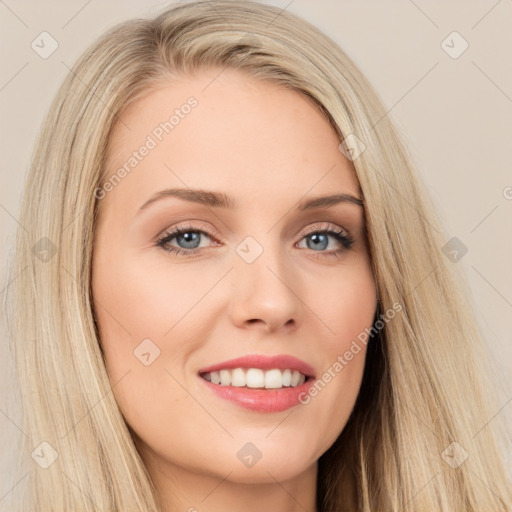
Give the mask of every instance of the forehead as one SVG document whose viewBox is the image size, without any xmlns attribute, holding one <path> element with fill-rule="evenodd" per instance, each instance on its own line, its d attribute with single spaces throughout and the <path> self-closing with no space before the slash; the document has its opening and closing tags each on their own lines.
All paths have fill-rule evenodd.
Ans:
<svg viewBox="0 0 512 512">
<path fill-rule="evenodd" d="M 193 75 L 184 75 L 160 84 L 125 109 L 111 134 L 104 177 L 106 181 L 121 168 L 125 169 L 122 187 L 117 186 L 114 195 L 121 195 L 121 188 L 132 196 L 136 193 L 146 195 L 164 186 L 185 186 L 222 190 L 249 200 L 253 197 L 270 200 L 287 195 L 296 199 L 309 191 L 313 194 L 336 191 L 359 193 L 358 183 L 352 163 L 338 150 L 339 139 L 327 120 L 309 98 L 300 93 L 276 84 L 259 80 L 237 70 L 216 68 L 202 70 Z"/>
</svg>

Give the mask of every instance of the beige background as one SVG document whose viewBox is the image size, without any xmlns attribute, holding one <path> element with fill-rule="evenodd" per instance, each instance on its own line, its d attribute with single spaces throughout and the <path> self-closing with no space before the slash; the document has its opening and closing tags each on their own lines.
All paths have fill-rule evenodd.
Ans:
<svg viewBox="0 0 512 512">
<path fill-rule="evenodd" d="M 510 327 L 512 315 L 512 170 L 510 153 L 512 128 L 512 0 L 451 1 L 401 0 L 391 1 L 275 0 L 268 2 L 302 16 L 325 31 L 353 58 L 374 85 L 410 148 L 445 223 L 448 238 L 456 235 L 468 248 L 468 252 L 458 264 L 465 269 L 477 308 L 476 314 L 495 360 L 496 375 L 501 375 L 509 390 L 500 400 L 504 408 L 496 414 L 508 414 L 512 408 L 512 338 Z M 0 229 L 1 279 L 0 293 L 5 288 L 5 262 L 17 224 L 20 196 L 36 134 L 51 99 L 77 57 L 107 27 L 133 16 L 149 16 L 166 3 L 161 1 L 81 0 L 28 1 L 2 0 L 0 4 L 0 40 L 3 51 L 0 72 L 1 146 Z M 15 390 L 9 389 L 10 360 L 3 342 L 0 346 L 2 400 L 0 404 L 0 431 L 4 433 L 0 445 L 13 457 L 10 440 L 22 435 L 16 425 L 18 419 Z M 44 60 L 30 46 L 44 30 L 58 42 L 58 50 Z M 441 43 L 456 30 L 470 46 L 455 60 L 444 51 Z M 0 479 L 0 499 L 23 475 L 12 474 L 10 463 L 5 461 Z M 446 43 L 455 51 L 462 46 L 451 36 Z"/>
</svg>

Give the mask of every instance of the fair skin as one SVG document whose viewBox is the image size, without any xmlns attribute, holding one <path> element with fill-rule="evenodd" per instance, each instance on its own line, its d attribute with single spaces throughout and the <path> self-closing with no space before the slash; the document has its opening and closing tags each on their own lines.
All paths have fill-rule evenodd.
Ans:
<svg viewBox="0 0 512 512">
<path fill-rule="evenodd" d="M 319 457 L 332 445 L 345 426 L 359 392 L 364 366 L 365 347 L 307 404 L 298 403 L 284 411 L 264 412 L 244 408 L 213 393 L 198 374 L 200 368 L 242 356 L 288 354 L 310 364 L 318 380 L 366 327 L 371 327 L 376 308 L 376 289 L 365 235 L 362 206 L 345 200 L 332 206 L 298 211 L 298 202 L 339 193 L 361 197 L 352 163 L 339 151 L 336 133 L 307 98 L 274 84 L 258 81 L 235 70 L 206 69 L 160 85 L 127 108 L 112 133 L 106 166 L 107 180 L 146 141 L 149 134 L 192 95 L 199 103 L 114 187 L 99 201 L 99 215 L 95 232 L 92 285 L 95 311 L 106 364 L 118 406 L 134 434 L 134 441 L 158 491 L 164 511 L 316 511 L 315 494 Z M 158 191 L 177 187 L 221 192 L 233 197 L 239 205 L 233 209 L 195 203 L 175 197 L 163 198 L 138 209 Z M 250 264 L 235 249 L 250 235 L 264 251 Z M 160 355 L 146 366 L 133 353 L 145 338 L 160 351 Z M 248 442 L 255 446 L 262 457 L 249 468 L 237 454 Z M 188 229 L 188 238 L 175 236 L 162 247 L 155 242 L 176 227 Z M 332 234 L 317 231 L 337 229 L 354 240 L 348 248 Z M 189 257 L 169 252 L 170 247 L 196 253 Z"/>
</svg>

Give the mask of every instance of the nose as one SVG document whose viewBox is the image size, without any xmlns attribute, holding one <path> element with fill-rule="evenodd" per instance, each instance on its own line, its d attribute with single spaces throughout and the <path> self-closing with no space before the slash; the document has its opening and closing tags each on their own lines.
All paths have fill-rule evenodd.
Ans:
<svg viewBox="0 0 512 512">
<path fill-rule="evenodd" d="M 279 249 L 271 249 L 267 246 L 261 255 L 252 263 L 248 263 L 238 256 L 235 259 L 234 268 L 231 274 L 232 289 L 229 312 L 230 319 L 235 326 L 246 329 L 260 329 L 266 332 L 275 332 L 281 330 L 289 332 L 298 328 L 302 322 L 304 304 L 301 298 L 301 279 Z"/>
</svg>

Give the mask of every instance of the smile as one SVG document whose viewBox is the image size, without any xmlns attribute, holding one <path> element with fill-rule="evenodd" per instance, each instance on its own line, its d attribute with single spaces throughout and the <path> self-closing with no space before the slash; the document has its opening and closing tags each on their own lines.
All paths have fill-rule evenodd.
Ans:
<svg viewBox="0 0 512 512">
<path fill-rule="evenodd" d="M 285 354 L 270 356 L 259 354 L 255 354 L 241 357 L 202 368 L 198 371 L 198 377 L 211 392 L 218 397 L 236 406 L 263 413 L 279 412 L 301 404 L 299 397 L 315 382 L 315 371 L 313 367 L 301 359 Z"/>
<path fill-rule="evenodd" d="M 285 387 L 295 387 L 303 384 L 307 380 L 306 376 L 297 370 L 289 369 L 275 369 L 265 370 L 258 368 L 249 368 L 247 369 L 239 368 L 233 369 L 224 369 L 217 371 L 207 372 L 201 375 L 202 378 L 214 384 L 225 386 L 242 387 L 259 389 L 279 389 Z"/>
</svg>

